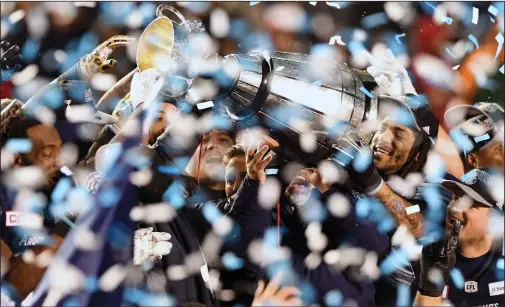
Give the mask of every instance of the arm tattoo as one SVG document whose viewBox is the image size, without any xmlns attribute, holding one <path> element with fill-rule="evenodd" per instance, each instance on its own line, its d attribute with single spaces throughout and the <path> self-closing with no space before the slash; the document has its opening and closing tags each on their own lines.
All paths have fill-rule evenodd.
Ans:
<svg viewBox="0 0 505 307">
<path fill-rule="evenodd" d="M 413 205 L 399 195 L 393 192 L 388 186 L 382 191 L 377 194 L 377 198 L 381 201 L 395 219 L 398 224 L 404 224 L 416 238 L 420 236 L 422 231 L 422 216 L 420 212 L 415 213 L 411 214 L 407 214 L 406 208 Z"/>
</svg>

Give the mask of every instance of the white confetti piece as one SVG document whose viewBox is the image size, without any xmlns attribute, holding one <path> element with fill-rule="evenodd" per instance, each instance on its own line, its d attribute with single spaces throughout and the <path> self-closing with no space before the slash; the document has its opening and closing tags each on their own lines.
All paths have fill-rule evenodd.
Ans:
<svg viewBox="0 0 505 307">
<path fill-rule="evenodd" d="M 46 178 L 45 174 L 41 168 L 37 166 L 27 166 L 18 168 L 8 171 L 6 179 L 4 182 L 5 185 L 12 188 L 26 187 L 30 188 L 34 188 L 42 186 L 46 182 Z"/>
<path fill-rule="evenodd" d="M 309 133 L 304 133 L 300 135 L 300 145 L 301 149 L 305 152 L 310 153 L 314 152 L 317 148 L 316 135 L 312 132 L 307 132 Z"/>
<path fill-rule="evenodd" d="M 390 188 L 396 193 L 410 199 L 411 198 L 415 196 L 416 190 L 416 186 L 411 185 L 408 181 L 403 179 L 402 177 L 393 175 L 389 178 L 387 183 Z"/>
<path fill-rule="evenodd" d="M 183 265 L 172 265 L 174 266 L 170 266 L 167 270 L 167 274 L 170 280 L 176 281 L 185 279 L 188 275 L 188 273 L 185 266 Z"/>
<path fill-rule="evenodd" d="M 406 207 L 406 212 L 408 215 L 413 214 L 419 212 L 420 212 L 420 207 L 417 205 L 412 206 Z"/>
<path fill-rule="evenodd" d="M 23 261 L 30 264 L 35 262 L 36 256 L 33 250 L 28 250 L 24 252 L 23 251 L 22 257 Z"/>
<path fill-rule="evenodd" d="M 479 14 L 479 9 L 474 7 L 473 6 L 472 13 L 472 23 L 474 24 L 478 24 Z"/>
<path fill-rule="evenodd" d="M 310 1 L 309 3 L 314 6 L 316 6 L 317 2 L 318 1 Z"/>
<path fill-rule="evenodd" d="M 270 209 L 274 207 L 278 201 L 280 196 L 281 190 L 281 185 L 277 179 L 273 177 L 268 177 L 265 183 L 260 185 L 258 195 L 258 199 L 259 203 L 262 207 L 266 209 Z"/>
<path fill-rule="evenodd" d="M 228 14 L 227 15 L 226 11 L 221 8 L 217 8 L 211 12 L 210 17 L 210 31 L 213 35 L 214 36 L 218 38 L 222 38 L 227 36 L 230 30 L 230 26 Z"/>
<path fill-rule="evenodd" d="M 256 2 L 251 1 L 250 4 L 250 6 L 253 6 L 259 3 L 259 2 L 260 1 Z"/>
<path fill-rule="evenodd" d="M 77 238 L 75 242 L 76 246 L 77 247 L 85 251 L 90 251 L 97 250 L 103 244 L 100 244 L 104 241 L 91 230 L 88 228 L 83 228 L 85 227 L 81 228 L 77 228 Z"/>
<path fill-rule="evenodd" d="M 381 273 L 379 267 L 377 266 L 378 260 L 377 254 L 373 251 L 369 251 L 365 256 L 365 260 L 363 264 L 360 269 L 360 273 L 366 276 L 371 280 L 373 281 L 377 280 L 380 276 Z"/>
<path fill-rule="evenodd" d="M 492 5 L 491 4 L 488 8 L 488 12 L 493 15 L 496 16 L 497 16 L 497 15 L 499 12 L 499 10 L 495 7 Z"/>
<path fill-rule="evenodd" d="M 275 71 L 281 71 L 286 67 L 282 66 L 278 66 L 280 67 L 277 67 Z"/>
<path fill-rule="evenodd" d="M 497 52 L 496 50 L 495 59 L 496 59 L 498 55 L 501 51 L 503 47 L 504 42 L 504 38 L 503 34 L 499 32 L 495 37 L 495 39 L 498 43 Z"/>
<path fill-rule="evenodd" d="M 321 255 L 320 257 L 319 253 L 312 252 L 306 257 L 304 262 L 306 267 L 309 269 L 314 269 L 318 267 L 322 260 Z"/>
<path fill-rule="evenodd" d="M 110 292 L 114 291 L 125 278 L 126 276 L 126 271 L 122 264 L 116 264 L 108 269 L 105 273 L 103 273 L 99 280 L 99 287 L 102 291 L 106 292 Z"/>
<path fill-rule="evenodd" d="M 455 65 L 457 66 L 453 66 L 452 69 L 452 70 L 456 70 L 461 66 L 459 65 Z"/>
<path fill-rule="evenodd" d="M 14 74 L 13 75 L 11 80 L 14 85 L 18 86 L 23 84 L 35 78 L 37 75 L 39 71 L 39 67 L 35 64 L 31 64 L 26 67 L 21 71 Z"/>
<path fill-rule="evenodd" d="M 92 88 L 96 89 L 96 90 L 104 92 L 111 88 L 117 81 L 117 77 L 115 75 L 107 73 L 99 73 L 101 74 L 97 74 L 93 75 L 90 81 Z"/>
<path fill-rule="evenodd" d="M 335 265 L 340 259 L 340 252 L 337 250 L 331 250 L 327 252 L 326 252 L 324 256 L 324 261 L 329 265 Z"/>
<path fill-rule="evenodd" d="M 9 15 L 8 19 L 11 24 L 15 24 L 16 23 L 25 17 L 26 14 L 24 10 L 17 10 Z"/>
<path fill-rule="evenodd" d="M 333 193 L 328 199 L 328 208 L 331 214 L 336 217 L 344 217 L 348 215 L 351 209 L 349 201 L 345 196 L 339 193 Z"/>
<path fill-rule="evenodd" d="M 132 172 L 129 177 L 131 183 L 135 185 L 140 187 L 145 186 L 150 183 L 152 177 L 152 173 L 150 169 L 144 169 L 134 172 Z"/>
<path fill-rule="evenodd" d="M 145 213 L 144 221 L 149 224 L 154 223 L 163 222 L 167 222 L 171 220 L 175 217 L 176 213 L 175 208 L 165 202 L 155 204 L 151 204 L 144 206 L 144 215 Z"/>
<path fill-rule="evenodd" d="M 499 70 L 503 75 L 505 73 L 504 69 L 505 71 L 504 66 L 505 65 L 502 65 Z"/>
<path fill-rule="evenodd" d="M 265 169 L 265 174 L 268 175 L 276 175 L 278 173 L 278 169 Z"/>
<path fill-rule="evenodd" d="M 64 261 L 60 259 L 56 258 L 51 265 L 46 273 L 48 275 L 50 284 L 50 288 L 64 294 L 72 292 L 83 287 L 85 283 L 86 276 L 79 268 Z"/>
<path fill-rule="evenodd" d="M 83 7 L 94 8 L 96 6 L 96 2 L 92 1 L 87 1 L 85 2 L 74 2 L 74 5 L 77 7 Z"/>
<path fill-rule="evenodd" d="M 345 46 L 347 44 L 343 42 L 341 36 L 339 35 L 335 35 L 330 38 L 329 45 L 334 45 L 336 41 L 339 45 Z"/>
<path fill-rule="evenodd" d="M 338 2 L 326 2 L 327 5 L 331 7 L 336 7 L 334 8 L 340 9 L 340 6 Z"/>
<path fill-rule="evenodd" d="M 45 268 L 49 266 L 54 258 L 54 253 L 50 250 L 44 250 L 43 252 L 37 255 L 35 262 L 37 266 L 41 268 Z"/>
<path fill-rule="evenodd" d="M 202 102 L 197 104 L 197 108 L 200 110 L 201 110 L 214 107 L 214 105 L 213 101 L 205 101 L 207 102 Z"/>
</svg>

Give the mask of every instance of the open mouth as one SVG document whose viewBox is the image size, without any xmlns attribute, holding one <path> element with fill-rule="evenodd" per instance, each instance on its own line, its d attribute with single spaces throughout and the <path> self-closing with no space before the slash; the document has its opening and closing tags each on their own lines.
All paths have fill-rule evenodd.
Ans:
<svg viewBox="0 0 505 307">
<path fill-rule="evenodd" d="M 373 148 L 374 156 L 391 156 L 391 151 L 384 148 L 385 147 L 378 146 L 374 146 Z"/>
<path fill-rule="evenodd" d="M 290 190 L 297 192 L 303 192 L 307 190 L 308 188 L 308 183 L 306 179 L 300 176 L 296 176 L 292 181 L 289 187 Z"/>
<path fill-rule="evenodd" d="M 210 156 L 208 156 L 205 161 L 210 164 L 215 164 L 222 163 L 223 159 L 222 156 L 214 155 Z"/>
</svg>

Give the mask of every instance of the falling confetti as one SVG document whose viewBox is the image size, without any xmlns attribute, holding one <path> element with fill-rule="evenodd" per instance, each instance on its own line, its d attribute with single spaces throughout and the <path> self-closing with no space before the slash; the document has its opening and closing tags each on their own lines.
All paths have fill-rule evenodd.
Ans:
<svg viewBox="0 0 505 307">
<path fill-rule="evenodd" d="M 251 6 L 253 6 L 259 3 L 259 1 L 257 2 L 252 2 L 251 0 L 250 5 Z"/>
<path fill-rule="evenodd" d="M 504 73 L 504 65 L 502 65 L 499 70 L 503 75 Z"/>
<path fill-rule="evenodd" d="M 488 12 L 493 15 L 496 16 L 497 16 L 497 15 L 499 12 L 499 10 L 492 5 L 491 4 L 488 8 Z"/>
<path fill-rule="evenodd" d="M 370 98 L 372 98 L 372 99 L 376 97 L 364 87 L 362 87 L 364 86 L 360 87 L 360 91 L 361 91 L 367 96 Z"/>
<path fill-rule="evenodd" d="M 474 24 L 478 24 L 479 14 L 479 9 L 474 7 L 473 6 L 472 13 L 472 23 Z"/>
<path fill-rule="evenodd" d="M 339 35 L 335 35 L 330 38 L 329 45 L 334 45 L 336 41 L 339 45 L 345 46 L 347 44 L 343 42 L 341 36 Z"/>
<path fill-rule="evenodd" d="M 399 45 L 400 43 L 401 45 L 401 41 L 400 38 L 404 37 L 407 35 L 404 33 L 400 34 L 395 35 L 395 38 Z"/>
<path fill-rule="evenodd" d="M 457 66 L 453 66 L 452 69 L 452 70 L 456 70 L 461 66 L 459 65 L 455 65 Z"/>
<path fill-rule="evenodd" d="M 473 34 L 469 34 L 468 39 L 469 37 L 469 39 L 477 48 L 478 49 L 479 49 L 479 45 L 477 40 Z"/>
<path fill-rule="evenodd" d="M 388 18 L 386 13 L 382 12 L 378 13 L 377 13 L 370 15 L 369 15 L 361 19 L 361 24 L 367 29 L 373 29 L 385 24 L 388 22 Z"/>
<path fill-rule="evenodd" d="M 495 39 L 498 43 L 498 45 L 497 50 L 495 56 L 495 60 L 498 56 L 498 55 L 501 51 L 503 47 L 504 42 L 504 38 L 503 34 L 499 32 L 495 37 Z"/>
</svg>

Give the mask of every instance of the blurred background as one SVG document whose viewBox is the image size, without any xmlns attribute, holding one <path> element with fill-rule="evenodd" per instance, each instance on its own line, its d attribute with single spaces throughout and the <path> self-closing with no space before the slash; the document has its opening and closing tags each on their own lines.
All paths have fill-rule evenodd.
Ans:
<svg viewBox="0 0 505 307">
<path fill-rule="evenodd" d="M 358 69 L 365 69 L 369 63 L 358 52 L 365 49 L 376 55 L 389 48 L 408 70 L 418 92 L 426 95 L 436 116 L 441 120 L 445 110 L 455 104 L 469 104 L 481 101 L 493 101 L 503 105 L 504 89 L 503 60 L 504 2 L 315 2 L 171 2 L 188 20 L 197 19 L 202 21 L 220 54 L 245 53 L 256 48 L 310 54 L 331 58 Z M 25 101 L 40 88 L 55 78 L 112 35 L 123 34 L 140 37 L 143 29 L 154 19 L 157 5 L 169 2 L 1 2 L 1 39 L 20 46 L 24 61 L 19 72 L 3 72 L 1 98 L 16 98 Z M 118 61 L 118 66 L 92 81 L 94 89 L 103 93 L 122 77 L 135 68 L 136 44 L 114 52 L 111 57 Z"/>
</svg>

